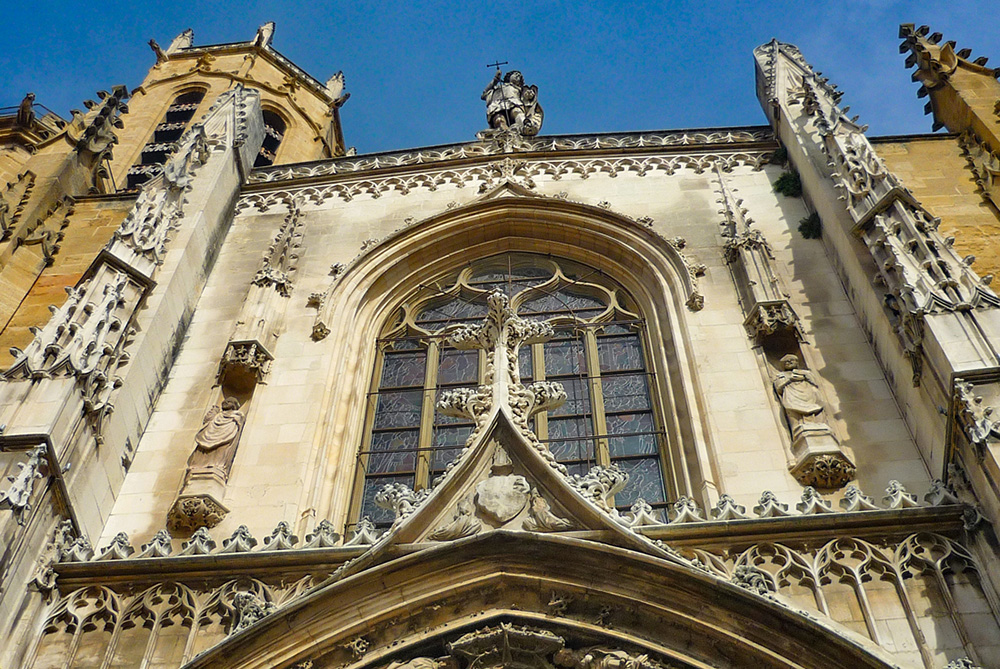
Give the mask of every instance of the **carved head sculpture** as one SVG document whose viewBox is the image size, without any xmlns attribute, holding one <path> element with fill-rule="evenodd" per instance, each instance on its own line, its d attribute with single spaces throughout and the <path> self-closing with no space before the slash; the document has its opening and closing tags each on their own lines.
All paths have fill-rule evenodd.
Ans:
<svg viewBox="0 0 1000 669">
<path fill-rule="evenodd" d="M 796 369 L 800 367 L 800 361 L 798 356 L 794 354 L 789 354 L 783 357 L 782 357 L 780 361 L 785 369 L 790 371 Z"/>
<path fill-rule="evenodd" d="M 521 72 L 517 70 L 511 70 L 505 75 L 504 80 L 505 83 L 511 83 L 521 88 L 524 84 L 523 76 Z"/>
<path fill-rule="evenodd" d="M 240 407 L 240 403 L 237 399 L 232 397 L 228 397 L 222 402 L 221 407 L 223 411 L 229 411 L 238 410 Z"/>
</svg>

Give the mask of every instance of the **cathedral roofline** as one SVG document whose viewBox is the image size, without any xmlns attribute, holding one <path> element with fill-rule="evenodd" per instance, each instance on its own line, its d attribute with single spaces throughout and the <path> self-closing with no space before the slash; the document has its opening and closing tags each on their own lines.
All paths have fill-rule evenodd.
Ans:
<svg viewBox="0 0 1000 669">
<path fill-rule="evenodd" d="M 500 138 L 437 145 L 273 166 L 256 170 L 248 177 L 250 185 L 324 176 L 332 176 L 386 168 L 398 168 L 495 156 L 516 155 L 606 153 L 626 151 L 637 153 L 661 152 L 665 149 L 689 149 L 702 150 L 712 147 L 725 147 L 729 150 L 773 150 L 776 146 L 771 130 L 766 126 L 738 126 L 732 127 L 536 136 L 532 137 L 519 137 L 513 142 Z"/>
<path fill-rule="evenodd" d="M 329 102 L 336 101 L 336 96 L 332 95 L 326 85 L 311 75 L 273 47 L 270 41 L 270 35 L 262 37 L 263 26 L 253 40 L 194 46 L 179 46 L 158 52 L 158 57 L 167 60 L 172 60 L 189 57 L 198 57 L 207 53 L 255 51 L 268 57 L 277 65 L 291 72 L 300 83 Z M 192 33 L 189 39 L 194 39 Z"/>
</svg>

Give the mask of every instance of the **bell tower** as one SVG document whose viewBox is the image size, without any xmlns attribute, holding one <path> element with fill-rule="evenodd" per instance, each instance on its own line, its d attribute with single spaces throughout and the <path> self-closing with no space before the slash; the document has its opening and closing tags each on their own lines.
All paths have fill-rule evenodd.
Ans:
<svg viewBox="0 0 1000 669">
<path fill-rule="evenodd" d="M 349 96 L 344 90 L 344 75 L 339 71 L 324 83 L 307 74 L 271 46 L 276 24 L 270 22 L 261 26 L 251 40 L 237 43 L 195 46 L 193 30 L 182 31 L 165 50 L 153 39 L 149 43 L 156 59 L 141 85 L 133 91 L 128 132 L 123 136 L 111 169 L 118 190 L 134 190 L 159 173 L 172 147 L 187 127 L 209 109 L 219 94 L 238 84 L 260 91 L 265 128 L 265 139 L 253 167 L 343 156 L 345 149 L 339 110 Z"/>
</svg>

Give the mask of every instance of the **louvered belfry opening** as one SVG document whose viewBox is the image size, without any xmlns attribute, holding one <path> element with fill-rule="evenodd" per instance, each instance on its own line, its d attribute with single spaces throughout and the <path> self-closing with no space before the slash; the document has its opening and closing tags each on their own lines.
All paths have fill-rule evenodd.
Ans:
<svg viewBox="0 0 1000 669">
<path fill-rule="evenodd" d="M 155 128 L 152 136 L 143 148 L 139 161 L 129 169 L 127 176 L 127 190 L 135 190 L 161 172 L 167 157 L 190 123 L 205 94 L 205 91 L 198 90 L 185 93 L 177 97 L 169 107 L 163 119 Z"/>
<path fill-rule="evenodd" d="M 277 150 L 283 139 L 286 128 L 286 123 L 275 113 L 265 109 L 262 114 L 263 115 L 265 134 L 263 143 L 254 164 L 254 167 L 264 167 L 272 165 L 274 163 Z"/>
</svg>

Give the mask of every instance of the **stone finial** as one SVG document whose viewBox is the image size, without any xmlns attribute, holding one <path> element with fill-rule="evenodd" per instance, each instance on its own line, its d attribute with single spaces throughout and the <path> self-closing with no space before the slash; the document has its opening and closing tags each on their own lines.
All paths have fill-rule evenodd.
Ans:
<svg viewBox="0 0 1000 669">
<path fill-rule="evenodd" d="M 787 504 L 781 503 L 772 491 L 763 491 L 757 505 L 753 509 L 756 514 L 761 518 L 789 516 Z"/>
<path fill-rule="evenodd" d="M 956 495 L 953 489 L 941 479 L 934 479 L 931 483 L 930 489 L 924 496 L 924 501 L 931 506 L 938 506 L 954 504 L 960 504 L 961 502 Z"/>
<path fill-rule="evenodd" d="M 130 544 L 128 536 L 125 532 L 119 532 L 113 539 L 110 545 L 103 550 L 99 556 L 94 559 L 100 561 L 121 560 L 126 559 L 135 552 L 134 547 Z"/>
<path fill-rule="evenodd" d="M 89 541 L 83 537 L 79 537 L 72 542 L 66 549 L 60 552 L 58 561 L 59 563 L 74 562 L 85 562 L 90 560 L 94 555 L 93 549 Z"/>
<path fill-rule="evenodd" d="M 211 536 L 207 527 L 201 526 L 192 535 L 189 541 L 185 542 L 182 546 L 182 551 L 178 554 L 182 556 L 197 555 L 206 555 L 212 552 L 216 547 L 216 542 Z"/>
<path fill-rule="evenodd" d="M 746 509 L 743 505 L 738 505 L 730 495 L 726 494 L 722 494 L 716 504 L 711 511 L 712 519 L 720 521 L 729 520 L 747 519 Z"/>
<path fill-rule="evenodd" d="M 323 518 L 312 533 L 306 535 L 306 541 L 303 547 L 307 549 L 314 548 L 327 548 L 336 546 L 340 541 L 341 537 L 332 524 L 327 520 Z"/>
<path fill-rule="evenodd" d="M 806 486 L 803 490 L 800 502 L 796 504 L 796 509 L 803 515 L 811 515 L 825 513 L 832 513 L 833 511 L 828 501 L 824 500 L 814 488 L 810 486 Z"/>
<path fill-rule="evenodd" d="M 254 39 L 254 45 L 262 48 L 269 47 L 271 44 L 276 25 L 272 20 L 263 24 L 258 29 Z"/>
<path fill-rule="evenodd" d="M 258 542 L 251 534 L 248 528 L 244 525 L 240 525 L 234 532 L 231 537 L 223 541 L 223 546 L 219 553 L 222 554 L 243 553 L 250 552 Z"/>
<path fill-rule="evenodd" d="M 168 557 L 172 550 L 171 542 L 172 538 L 170 534 L 165 528 L 156 533 L 150 542 L 141 546 L 141 551 L 134 557 L 139 558 Z"/>
<path fill-rule="evenodd" d="M 914 496 L 906 491 L 905 488 L 899 481 L 891 480 L 886 489 L 886 495 L 883 499 L 883 501 L 889 509 L 895 509 L 916 508 L 920 505 Z"/>
<path fill-rule="evenodd" d="M 269 537 L 264 539 L 264 545 L 261 550 L 271 551 L 292 549 L 294 545 L 298 542 L 299 538 L 292 533 L 289 523 L 285 521 L 281 521 L 277 525 Z"/>
<path fill-rule="evenodd" d="M 671 514 L 673 517 L 669 524 L 679 524 L 697 522 L 704 522 L 705 518 L 702 514 L 700 507 L 696 501 L 686 496 L 681 496 L 670 506 Z"/>
<path fill-rule="evenodd" d="M 381 533 L 377 531 L 374 524 L 368 516 L 364 516 L 359 520 L 354 529 L 353 535 L 350 540 L 344 543 L 345 546 L 358 546 L 374 544 L 379 538 Z"/>
<path fill-rule="evenodd" d="M 863 494 L 860 488 L 855 484 L 851 484 L 844 489 L 844 495 L 839 503 L 845 512 L 851 512 L 875 510 L 879 510 L 879 507 L 875 505 L 872 498 Z"/>
<path fill-rule="evenodd" d="M 640 498 L 630 507 L 630 511 L 624 515 L 624 519 L 630 528 L 661 524 L 662 522 L 655 514 L 653 509 L 645 499 Z"/>
</svg>

